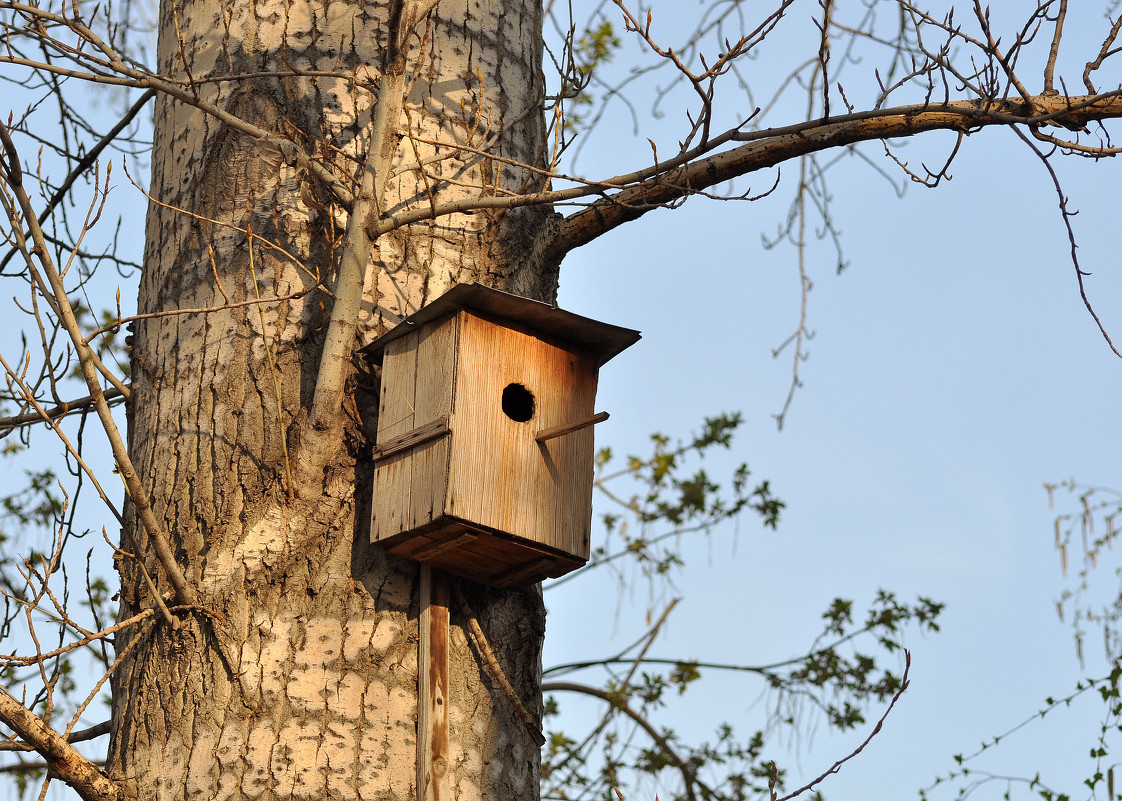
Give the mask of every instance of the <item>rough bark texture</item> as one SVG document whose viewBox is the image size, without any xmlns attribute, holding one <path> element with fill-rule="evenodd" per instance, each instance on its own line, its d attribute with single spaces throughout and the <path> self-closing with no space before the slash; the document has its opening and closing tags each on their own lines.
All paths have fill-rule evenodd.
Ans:
<svg viewBox="0 0 1122 801">
<path fill-rule="evenodd" d="M 151 193 L 158 202 L 148 213 L 146 262 L 139 298 L 140 313 L 193 309 L 309 290 L 306 296 L 276 303 L 172 316 L 142 321 L 134 331 L 133 394 L 129 409 L 130 452 L 204 610 L 183 611 L 178 634 L 162 624 L 118 639 L 118 650 L 132 647 L 114 678 L 113 734 L 107 769 L 131 797 L 149 799 L 332 798 L 416 798 L 417 567 L 367 544 L 370 469 L 364 458 L 373 439 L 376 379 L 357 372 L 340 406 L 347 432 L 313 502 L 289 500 L 286 472 L 312 392 L 329 294 L 314 287 L 321 275 L 330 289 L 337 241 L 346 217 L 296 162 L 287 163 L 279 146 L 236 134 L 191 107 L 164 99 L 157 105 Z M 388 14 L 385 3 L 293 0 L 219 4 L 210 0 L 162 2 L 159 61 L 161 73 L 194 82 L 198 95 L 318 154 L 350 175 L 362 154 Z M 483 145 L 521 163 L 542 161 L 540 6 L 539 0 L 444 0 L 410 40 L 408 108 L 399 125 L 427 138 Z M 553 213 L 536 209 L 497 215 L 464 215 L 396 232 L 376 245 L 361 323 L 365 339 L 460 282 L 476 280 L 540 299 L 552 299 L 557 277 L 536 255 Z M 486 677 L 456 611 L 452 612 L 449 787 L 455 799 L 537 797 L 539 752 L 509 704 Z M 540 714 L 540 652 L 545 617 L 538 589 L 506 594 L 468 585 L 464 589 L 514 686 L 535 714 Z M 402 138 L 389 188 L 390 204 L 417 204 L 442 177 L 467 184 L 462 192 L 479 194 L 479 184 L 514 190 L 531 178 L 526 171 L 446 148 L 421 176 L 412 144 Z M 152 604 L 135 561 L 122 558 L 122 617 Z M 235 77 L 249 72 L 334 71 L 339 77 Z M 150 553 L 136 527 L 123 538 L 126 552 Z M 434 148 L 417 143 L 420 158 L 430 162 Z"/>
</svg>

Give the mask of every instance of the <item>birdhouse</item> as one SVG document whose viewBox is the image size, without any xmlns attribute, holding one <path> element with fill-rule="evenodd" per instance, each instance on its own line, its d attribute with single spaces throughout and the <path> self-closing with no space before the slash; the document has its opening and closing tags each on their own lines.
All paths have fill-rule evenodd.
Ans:
<svg viewBox="0 0 1122 801">
<path fill-rule="evenodd" d="M 638 340 L 638 332 L 584 318 L 549 305 L 474 284 L 461 284 L 396 326 L 366 349 L 382 364 L 371 527 L 371 542 L 439 569 L 497 587 L 512 588 L 564 574 L 583 565 L 589 557 L 594 448 L 593 425 L 608 416 L 593 413 L 599 366 Z"/>
</svg>

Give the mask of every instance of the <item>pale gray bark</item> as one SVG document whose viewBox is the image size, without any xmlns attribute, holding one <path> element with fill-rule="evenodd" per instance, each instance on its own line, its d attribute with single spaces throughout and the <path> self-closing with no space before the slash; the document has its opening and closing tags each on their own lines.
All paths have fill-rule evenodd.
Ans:
<svg viewBox="0 0 1122 801">
<path fill-rule="evenodd" d="M 319 274 L 331 288 L 345 214 L 279 142 L 287 137 L 351 175 L 362 157 L 385 36 L 387 5 L 346 2 L 228 3 L 191 0 L 161 4 L 160 73 L 190 81 L 205 99 L 278 135 L 277 143 L 255 141 L 166 96 L 157 101 L 152 187 L 151 205 L 139 311 L 186 309 L 309 291 L 296 299 L 229 310 L 145 320 L 135 326 L 129 449 L 184 572 L 206 610 L 184 613 L 180 636 L 163 625 L 151 627 L 114 678 L 113 734 L 108 769 L 132 797 L 150 799 L 331 798 L 416 798 L 417 566 L 367 545 L 370 468 L 363 460 L 373 439 L 372 378 L 353 375 L 338 411 L 345 427 L 313 498 L 291 493 L 288 465 L 297 458 L 332 296 L 314 287 Z M 542 162 L 540 5 L 537 0 L 443 1 L 408 41 L 406 105 L 398 124 L 426 138 L 474 143 L 521 163 Z M 539 256 L 544 233 L 556 226 L 551 210 L 543 209 L 456 216 L 394 232 L 376 242 L 359 327 L 364 340 L 459 282 L 477 280 L 539 299 L 553 299 L 557 273 Z M 453 610 L 449 784 L 454 799 L 537 797 L 538 751 L 521 720 L 484 673 Z M 539 590 L 503 593 L 467 588 L 470 600 L 517 693 L 540 715 L 540 651 L 545 621 Z M 426 202 L 426 183 L 450 177 L 476 195 L 482 183 L 514 191 L 529 179 L 527 171 L 444 149 L 425 177 L 409 166 L 434 156 L 433 147 L 401 139 L 386 192 L 389 207 Z M 123 559 L 122 616 L 151 604 L 135 566 Z M 245 72 L 335 71 L 337 78 L 235 77 Z M 247 230 L 288 252 L 255 246 L 251 274 Z M 126 538 L 124 548 L 144 554 L 151 550 Z"/>
</svg>

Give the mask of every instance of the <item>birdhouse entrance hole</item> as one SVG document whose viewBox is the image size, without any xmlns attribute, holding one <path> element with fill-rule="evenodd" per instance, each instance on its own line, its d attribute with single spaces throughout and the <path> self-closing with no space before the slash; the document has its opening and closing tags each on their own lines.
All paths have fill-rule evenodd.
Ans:
<svg viewBox="0 0 1122 801">
<path fill-rule="evenodd" d="M 517 422 L 527 422 L 532 419 L 535 409 L 535 402 L 533 394 L 524 386 L 519 383 L 510 383 L 503 389 L 501 405 L 503 412 L 511 419 Z"/>
</svg>

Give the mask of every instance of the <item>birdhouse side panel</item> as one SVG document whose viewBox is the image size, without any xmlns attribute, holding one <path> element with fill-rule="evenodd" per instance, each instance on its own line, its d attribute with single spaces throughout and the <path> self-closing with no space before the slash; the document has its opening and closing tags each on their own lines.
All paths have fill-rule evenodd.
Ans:
<svg viewBox="0 0 1122 801">
<path fill-rule="evenodd" d="M 455 352 L 455 327 L 451 320 L 428 324 L 418 331 L 388 344 L 383 359 L 372 509 L 371 540 L 377 542 L 426 524 L 440 514 L 446 496 L 449 450 L 447 426 L 451 414 Z"/>
<path fill-rule="evenodd" d="M 461 313 L 460 366 L 453 420 L 456 434 L 452 444 L 449 509 L 453 515 L 587 560 L 591 509 L 593 434 L 591 427 L 540 443 L 535 440 L 537 432 L 590 417 L 595 401 L 597 366 L 593 357 L 584 351 L 547 340 L 516 324 L 495 322 L 466 312 Z"/>
<path fill-rule="evenodd" d="M 416 359 L 415 354 L 417 336 L 411 335 L 389 343 L 383 356 L 376 449 L 389 445 L 398 438 L 407 435 L 414 427 L 414 404 Z M 408 528 L 409 504 L 402 501 L 409 498 L 412 466 L 409 450 L 379 457 L 376 452 L 371 518 L 371 540 L 375 542 L 398 534 Z"/>
<path fill-rule="evenodd" d="M 376 437 L 376 446 L 383 446 L 391 440 L 408 433 L 415 427 L 415 402 L 417 361 L 416 354 L 421 331 L 391 342 L 387 346 L 383 357 L 379 397 L 378 431 Z"/>
<path fill-rule="evenodd" d="M 415 405 L 416 427 L 437 424 L 442 420 L 447 431 L 450 424 L 453 405 L 454 379 L 456 368 L 457 323 L 453 318 L 427 325 L 421 332 L 417 350 Z M 409 528 L 416 528 L 427 524 L 443 514 L 447 496 L 450 450 L 450 434 L 444 434 L 416 447 L 413 454 L 409 514 Z"/>
</svg>

